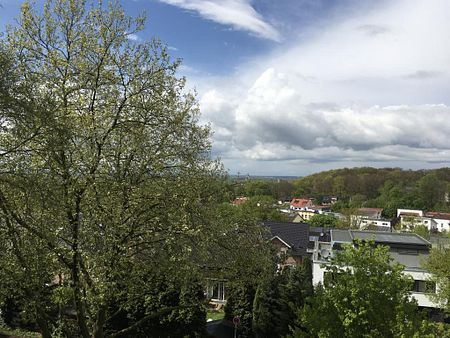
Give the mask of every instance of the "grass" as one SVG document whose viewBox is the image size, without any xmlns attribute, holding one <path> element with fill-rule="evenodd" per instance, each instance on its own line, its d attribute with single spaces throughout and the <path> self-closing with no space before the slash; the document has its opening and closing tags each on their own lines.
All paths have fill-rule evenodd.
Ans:
<svg viewBox="0 0 450 338">
<path fill-rule="evenodd" d="M 224 312 L 222 311 L 216 311 L 209 309 L 207 312 L 207 319 L 212 319 L 214 321 L 218 320 L 222 320 L 224 317 Z"/>
</svg>

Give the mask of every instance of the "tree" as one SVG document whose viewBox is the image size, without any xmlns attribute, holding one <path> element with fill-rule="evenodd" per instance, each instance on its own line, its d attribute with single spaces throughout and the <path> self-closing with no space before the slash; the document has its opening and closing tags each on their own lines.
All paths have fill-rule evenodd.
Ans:
<svg viewBox="0 0 450 338">
<path fill-rule="evenodd" d="M 421 323 L 417 314 L 417 304 L 408 297 L 412 281 L 403 274 L 403 266 L 392 263 L 387 247 L 379 246 L 374 246 L 373 242 L 364 242 L 358 241 L 355 246 L 346 246 L 343 251 L 337 254 L 326 267 L 324 286 L 317 288 L 315 295 L 304 309 L 300 309 L 299 319 L 294 330 L 294 337 L 391 337 L 406 336 L 411 337 L 420 329 Z"/>
<path fill-rule="evenodd" d="M 166 316 L 192 318 L 191 323 L 198 323 L 198 317 L 182 311 L 201 307 L 201 301 L 190 288 L 203 274 L 203 269 L 216 253 L 211 246 L 223 235 L 238 241 L 241 233 L 254 233 L 256 239 L 260 230 L 241 226 L 230 228 L 228 222 L 219 223 L 213 214 L 220 195 L 218 180 L 222 169 L 209 158 L 209 129 L 198 125 L 198 110 L 195 98 L 184 90 L 184 79 L 175 76 L 179 61 L 170 60 L 165 47 L 157 40 L 139 45 L 128 38 L 143 28 L 144 18 L 128 18 L 117 1 L 89 5 L 79 0 L 48 0 L 42 12 L 35 10 L 28 1 L 23 4 L 18 25 L 10 28 L 1 44 L 0 122 L 0 303 L 12 292 L 20 300 L 23 311 L 37 323 L 45 338 L 56 328 L 75 328 L 65 336 L 97 337 L 133 335 L 154 320 L 161 323 Z M 155 297 L 153 286 L 160 285 L 166 298 Z M 111 323 L 118 317 L 126 318 L 124 326 L 115 327 Z M 71 322 L 74 317 L 64 315 L 76 311 L 76 323 Z M 232 253 L 237 246 L 229 246 Z"/>
<path fill-rule="evenodd" d="M 436 295 L 435 300 L 440 303 L 442 307 L 446 309 L 447 313 L 450 313 L 450 282 L 449 278 L 450 274 L 450 248 L 441 247 L 443 248 L 433 248 L 430 253 L 430 254 L 425 263 L 425 268 L 431 272 L 432 278 L 436 283 L 438 287 Z"/>
<path fill-rule="evenodd" d="M 417 182 L 418 198 L 419 207 L 423 209 L 430 210 L 434 208 L 434 206 L 443 201 L 446 189 L 445 183 L 440 180 L 435 172 L 431 172 L 424 176 Z"/>
<path fill-rule="evenodd" d="M 336 227 L 338 223 L 338 219 L 333 216 L 329 215 L 318 214 L 311 217 L 310 222 L 310 226 L 315 227 L 321 227 L 332 228 Z"/>
<path fill-rule="evenodd" d="M 260 337 L 284 337 L 290 332 L 290 326 L 294 323 L 296 316 L 296 310 L 303 307 L 308 297 L 312 296 L 312 279 L 311 262 L 308 260 L 302 264 L 294 267 L 288 267 L 283 270 L 281 274 L 273 275 L 258 286 L 253 305 L 253 329 L 256 335 Z"/>
</svg>

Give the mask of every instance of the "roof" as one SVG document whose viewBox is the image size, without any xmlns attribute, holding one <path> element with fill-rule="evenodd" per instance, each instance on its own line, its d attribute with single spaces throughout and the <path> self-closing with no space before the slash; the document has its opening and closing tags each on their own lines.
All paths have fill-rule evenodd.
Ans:
<svg viewBox="0 0 450 338">
<path fill-rule="evenodd" d="M 291 206 L 296 207 L 305 207 L 311 204 L 311 201 L 309 199 L 293 198 L 290 203 Z"/>
<path fill-rule="evenodd" d="M 391 244 L 397 244 L 416 245 L 429 246 L 432 244 L 416 234 L 410 233 L 395 233 L 384 231 L 371 231 L 351 230 L 331 229 L 331 238 L 332 242 L 349 243 L 356 239 L 365 240 L 372 240 L 376 243 Z"/>
<path fill-rule="evenodd" d="M 309 225 L 306 223 L 280 222 L 272 221 L 265 221 L 261 223 L 268 227 L 271 233 L 272 238 L 276 237 L 290 246 L 293 255 L 298 256 L 305 256 L 307 253 L 306 249 L 307 249 L 309 238 Z"/>
<path fill-rule="evenodd" d="M 375 216 L 383 211 L 383 209 L 381 208 L 359 208 L 356 213 L 360 215 L 373 216 Z"/>
<path fill-rule="evenodd" d="M 309 237 L 314 236 L 318 237 L 319 241 L 324 242 L 329 242 L 331 241 L 330 232 L 330 228 L 318 227 L 310 227 L 309 230 Z"/>
<path fill-rule="evenodd" d="M 235 205 L 240 205 L 244 204 L 247 200 L 247 197 L 237 197 L 236 199 L 232 201 L 232 204 Z"/>
<path fill-rule="evenodd" d="M 419 213 L 409 212 L 401 212 L 400 211 L 399 216 L 406 216 L 421 217 Z"/>
<path fill-rule="evenodd" d="M 450 220 L 450 213 L 434 212 L 428 212 L 424 215 L 427 217 L 433 218 L 436 219 Z"/>
<path fill-rule="evenodd" d="M 331 235 L 331 241 L 336 242 L 348 242 L 348 243 L 352 242 L 352 238 L 350 234 L 349 230 L 333 229 L 330 231 Z"/>
<path fill-rule="evenodd" d="M 431 243 L 416 234 L 410 233 L 396 233 L 386 232 L 370 231 L 366 231 L 350 230 L 353 239 L 369 240 L 373 239 L 375 243 L 398 244 L 405 244 L 424 245 L 429 246 Z"/>
</svg>

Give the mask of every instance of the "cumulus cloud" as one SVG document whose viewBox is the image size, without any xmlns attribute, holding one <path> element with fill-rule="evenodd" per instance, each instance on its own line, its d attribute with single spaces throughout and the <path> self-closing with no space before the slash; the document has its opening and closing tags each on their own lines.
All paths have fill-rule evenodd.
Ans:
<svg viewBox="0 0 450 338">
<path fill-rule="evenodd" d="M 388 159 L 407 159 L 411 150 L 433 149 L 436 157 L 428 157 L 424 160 L 436 160 L 450 149 L 447 136 L 450 129 L 450 106 L 438 104 L 380 106 L 376 105 L 367 107 L 355 104 L 351 106 L 326 103 L 305 103 L 297 83 L 286 74 L 278 73 L 271 67 L 260 75 L 245 94 L 238 98 L 224 97 L 215 89 L 205 93 L 200 101 L 201 108 L 207 113 L 206 117 L 211 121 L 221 142 L 227 141 L 234 150 L 241 151 L 244 157 L 263 160 L 277 160 L 308 157 L 314 160 L 338 158 L 342 157 L 367 159 L 370 151 L 370 158 L 379 160 Z M 394 153 L 391 149 L 402 149 L 403 153 Z M 413 155 L 418 155 L 414 150 Z"/>
<path fill-rule="evenodd" d="M 229 25 L 237 30 L 242 30 L 250 32 L 262 38 L 268 39 L 276 41 L 280 41 L 280 34 L 270 23 L 266 22 L 262 16 L 252 7 L 250 0 L 159 0 L 162 2 L 195 12 L 204 18 L 210 20 L 226 25 Z"/>
<path fill-rule="evenodd" d="M 232 78 L 225 78 L 212 84 L 204 78 L 200 103 L 204 119 L 209 121 L 215 133 L 214 140 L 215 150 L 232 170 L 266 173 L 285 172 L 301 174 L 314 168 L 321 169 L 348 164 L 414 167 L 431 167 L 435 165 L 449 165 L 450 145 L 447 138 L 450 131 L 450 101 L 448 95 L 450 85 L 450 2 L 443 0 L 422 1 L 418 0 L 397 0 L 373 11 L 332 23 L 311 39 L 295 43 L 271 54 L 258 57 L 242 66 Z"/>
</svg>

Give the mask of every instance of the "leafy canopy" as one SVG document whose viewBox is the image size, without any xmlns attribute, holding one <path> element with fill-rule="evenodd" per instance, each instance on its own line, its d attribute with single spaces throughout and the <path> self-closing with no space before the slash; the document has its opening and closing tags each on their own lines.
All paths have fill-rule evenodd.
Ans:
<svg viewBox="0 0 450 338">
<path fill-rule="evenodd" d="M 145 43 L 136 43 L 128 38 L 143 28 L 144 19 L 141 15 L 135 19 L 126 16 L 118 1 L 86 3 L 80 0 L 47 0 L 42 11 L 29 2 L 23 3 L 17 26 L 10 27 L 0 46 L 0 219 L 0 303 L 11 296 L 20 301 L 24 313 L 35 321 L 45 337 L 51 336 L 51 332 L 62 327 L 66 336 L 98 337 L 137 334 L 142 326 L 166 322 L 171 318 L 192 318 L 191 323 L 198 323 L 197 312 L 182 312 L 202 305 L 194 285 L 202 278 L 204 268 L 216 253 L 211 243 L 217 243 L 224 236 L 238 242 L 242 234 L 252 233 L 258 239 L 259 230 L 230 227 L 226 220 L 214 216 L 217 202 L 221 201 L 220 166 L 210 159 L 209 129 L 198 124 L 199 111 L 195 97 L 184 89 L 185 79 L 175 76 L 179 61 L 170 58 L 164 45 L 155 39 Z M 167 298 L 156 298 L 154 290 L 158 285 L 167 290 Z M 126 318 L 120 328 L 110 324 L 119 317 Z M 235 246 L 231 245 L 227 249 L 234 252 Z M 77 316 L 64 316 L 74 311 Z"/>
</svg>

